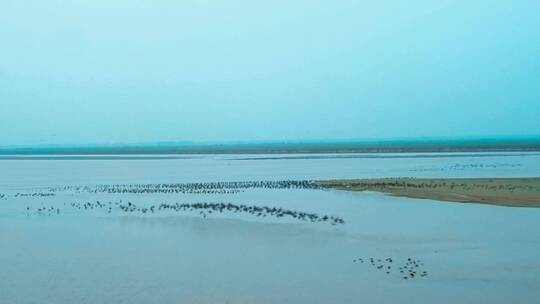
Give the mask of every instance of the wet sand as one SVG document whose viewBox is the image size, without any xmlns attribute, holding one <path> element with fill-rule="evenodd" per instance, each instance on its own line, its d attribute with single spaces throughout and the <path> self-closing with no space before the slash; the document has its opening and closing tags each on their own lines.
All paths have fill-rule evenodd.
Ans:
<svg viewBox="0 0 540 304">
<path fill-rule="evenodd" d="M 540 178 L 477 178 L 465 179 L 461 178 L 449 179 L 405 178 L 384 178 L 380 179 L 362 179 L 317 181 L 322 187 L 350 191 L 371 191 L 387 193 L 395 196 L 399 196 L 465 203 L 477 203 L 517 207 L 540 207 Z"/>
</svg>

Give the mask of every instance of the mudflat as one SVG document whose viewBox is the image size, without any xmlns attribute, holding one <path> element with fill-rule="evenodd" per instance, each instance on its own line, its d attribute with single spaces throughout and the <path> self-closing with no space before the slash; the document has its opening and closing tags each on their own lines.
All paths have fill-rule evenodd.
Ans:
<svg viewBox="0 0 540 304">
<path fill-rule="evenodd" d="M 465 203 L 477 203 L 518 207 L 540 207 L 540 178 L 453 178 L 449 179 L 421 178 L 392 178 L 370 179 L 329 180 L 316 182 L 322 187 L 349 191 L 370 191 L 383 192 L 395 196 L 399 196 Z"/>
</svg>

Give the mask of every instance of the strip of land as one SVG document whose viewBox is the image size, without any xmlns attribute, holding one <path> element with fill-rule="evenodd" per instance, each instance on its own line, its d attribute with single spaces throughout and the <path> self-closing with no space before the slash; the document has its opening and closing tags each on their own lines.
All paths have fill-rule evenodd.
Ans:
<svg viewBox="0 0 540 304">
<path fill-rule="evenodd" d="M 329 153 L 414 153 L 435 152 L 439 153 L 448 152 L 536 152 L 540 151 L 540 137 L 502 137 L 500 138 L 460 138 L 381 140 L 320 141 L 298 141 L 238 142 L 197 143 L 193 142 L 169 142 L 140 144 L 82 145 L 53 145 L 19 146 L 8 147 L 0 145 L 0 155 L 109 155 L 144 154 L 295 154 L 299 153 L 306 154 Z"/>
<path fill-rule="evenodd" d="M 465 203 L 477 203 L 517 207 L 540 207 L 540 178 L 471 178 L 463 179 L 459 178 L 449 179 L 405 178 L 385 178 L 381 179 L 363 179 L 318 181 L 317 184 L 324 188 L 351 191 L 373 191 L 387 193 L 394 196 L 399 196 Z"/>
</svg>

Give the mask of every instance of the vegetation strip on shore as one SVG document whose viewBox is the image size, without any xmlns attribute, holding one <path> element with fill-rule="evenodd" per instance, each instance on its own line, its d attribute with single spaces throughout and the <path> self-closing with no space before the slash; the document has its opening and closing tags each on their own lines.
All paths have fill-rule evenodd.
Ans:
<svg viewBox="0 0 540 304">
<path fill-rule="evenodd" d="M 454 178 L 450 179 L 420 178 L 382 178 L 380 179 L 362 179 L 318 181 L 317 184 L 323 188 L 351 191 L 371 191 L 382 192 L 397 196 L 467 203 L 477 203 L 517 207 L 540 207 L 540 178 Z"/>
</svg>

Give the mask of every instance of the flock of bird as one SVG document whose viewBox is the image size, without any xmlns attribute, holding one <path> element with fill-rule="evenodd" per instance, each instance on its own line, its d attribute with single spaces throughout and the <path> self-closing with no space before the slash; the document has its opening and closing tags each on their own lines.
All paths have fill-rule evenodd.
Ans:
<svg viewBox="0 0 540 304">
<path fill-rule="evenodd" d="M 146 207 L 137 207 L 133 202 L 122 203 L 122 201 L 116 202 L 103 202 L 97 201 L 95 202 L 74 202 L 68 205 L 63 204 L 74 209 L 89 211 L 94 210 L 103 210 L 110 214 L 117 209 L 126 213 L 131 213 L 152 214 L 161 211 L 170 211 L 179 212 L 183 211 L 196 212 L 201 216 L 205 218 L 213 213 L 221 213 L 225 212 L 240 213 L 245 213 L 260 217 L 272 216 L 277 218 L 288 217 L 299 220 L 313 223 L 318 222 L 327 222 L 333 225 L 346 223 L 342 218 L 338 217 L 285 209 L 276 207 L 239 205 L 230 203 L 181 203 L 169 204 L 163 203 L 157 206 L 153 205 Z M 38 215 L 46 215 L 48 216 L 60 214 L 60 208 L 52 206 L 48 207 L 41 206 L 34 211 Z M 28 205 L 26 209 L 28 216 L 33 211 Z"/>
<path fill-rule="evenodd" d="M 393 258 L 377 259 L 372 257 L 367 259 L 361 258 L 357 258 L 353 259 L 353 263 L 365 263 L 369 262 L 371 266 L 378 270 L 383 271 L 387 274 L 391 274 L 393 270 L 397 269 L 401 277 L 406 280 L 413 279 L 421 277 L 425 277 L 428 275 L 427 271 L 423 270 L 424 263 L 418 259 L 409 258 L 399 266 Z"/>
<path fill-rule="evenodd" d="M 77 202 L 73 202 L 69 204 L 64 203 L 63 206 L 66 207 L 70 207 L 74 209 L 85 211 L 98 210 L 104 210 L 108 213 L 112 213 L 113 209 L 117 207 L 121 202 L 111 202 L 103 203 L 99 201 L 94 202 L 83 202 L 85 203 Z M 33 209 L 29 206 L 26 207 L 27 216 L 34 214 L 42 216 L 60 215 L 61 211 L 59 207 L 54 206 L 50 206 L 46 207 L 42 205 L 40 208 Z"/>
<path fill-rule="evenodd" d="M 158 205 L 138 206 L 131 202 L 124 202 L 120 200 L 115 202 L 90 201 L 80 202 L 64 203 L 62 210 L 57 206 L 43 206 L 33 209 L 29 206 L 26 207 L 27 216 L 34 214 L 42 216 L 57 216 L 66 211 L 65 207 L 81 211 L 102 211 L 110 214 L 114 212 L 135 213 L 142 215 L 170 212 L 188 212 L 206 218 L 214 214 L 220 214 L 225 212 L 234 213 L 243 213 L 258 217 L 292 218 L 296 220 L 314 223 L 319 222 L 325 222 L 334 225 L 346 223 L 342 218 L 338 217 L 285 209 L 277 207 L 224 203 L 203 202 L 197 203 L 162 203 Z M 150 194 L 159 193 L 194 194 L 233 194 L 252 188 L 277 189 L 321 189 L 319 185 L 311 181 L 256 181 L 250 182 L 181 183 L 165 184 L 131 184 L 84 186 L 68 186 L 57 188 L 50 188 L 48 192 L 18 193 L 14 196 L 39 197 L 54 196 L 56 191 L 68 191 L 94 193 L 114 193 Z M 372 258 L 353 258 L 354 263 L 365 263 L 388 275 L 399 272 L 401 278 L 408 280 L 428 276 L 427 271 L 423 270 L 424 263 L 417 259 L 408 258 L 406 261 L 399 263 L 392 258 L 379 259 L 371 257 Z M 5 198 L 6 194 L 0 194 L 0 199 Z"/>
<path fill-rule="evenodd" d="M 284 180 L 280 181 L 258 181 L 236 182 L 211 182 L 189 183 L 173 183 L 151 184 L 124 184 L 108 185 L 86 186 L 67 186 L 48 189 L 50 192 L 65 191 L 85 192 L 94 193 L 125 193 L 142 194 L 165 193 L 200 194 L 226 194 L 237 193 L 247 189 L 259 188 L 266 189 L 320 189 L 319 185 L 312 181 L 302 180 Z"/>
<path fill-rule="evenodd" d="M 59 215 L 60 213 L 60 209 L 56 207 L 52 206 L 46 207 L 42 206 L 42 207 L 36 209 L 36 214 L 41 215 Z M 29 215 L 31 211 L 31 208 L 28 206 L 26 207 L 27 215 Z"/>
<path fill-rule="evenodd" d="M 321 188 L 316 182 L 305 180 L 279 180 L 275 181 L 211 182 L 185 183 L 134 184 L 122 184 L 87 186 L 66 186 L 47 189 L 49 191 L 24 194 L 19 193 L 15 196 L 53 196 L 56 192 L 67 191 L 78 193 L 136 194 L 170 193 L 175 194 L 234 194 L 249 189 L 319 189 Z M 111 202 L 105 203 L 99 202 L 72 203 L 68 206 L 81 210 L 105 209 L 108 213 L 112 213 L 114 208 L 124 212 L 138 212 L 144 214 L 165 210 L 178 212 L 183 211 L 197 211 L 203 218 L 213 213 L 221 213 L 226 212 L 250 214 L 257 217 L 274 217 L 278 218 L 287 217 L 308 222 L 327 222 L 333 225 L 346 223 L 343 219 L 338 217 L 285 209 L 277 207 L 262 206 L 227 203 L 210 203 L 168 204 L 164 203 L 157 206 L 139 207 L 132 203 L 122 204 L 121 200 L 115 203 Z M 41 206 L 34 211 L 40 215 L 57 215 L 61 213 L 59 208 Z M 30 206 L 27 206 L 27 213 L 30 214 Z"/>
<path fill-rule="evenodd" d="M 461 171 L 468 170 L 485 169 L 489 169 L 510 168 L 521 167 L 523 164 L 511 163 L 481 163 L 461 164 L 457 163 L 455 164 L 443 167 L 418 168 L 414 169 L 410 169 L 409 171 L 414 172 L 420 172 L 441 171 Z"/>
<path fill-rule="evenodd" d="M 50 192 L 42 192 L 24 193 L 19 193 L 21 192 L 14 194 L 14 197 L 47 197 L 54 196 L 57 194 Z"/>
<path fill-rule="evenodd" d="M 461 164 L 457 163 L 450 166 L 448 167 L 452 170 L 463 170 L 467 169 L 486 168 L 490 168 L 495 169 L 501 167 L 518 167 L 522 166 L 521 164 L 503 163 L 481 163 Z"/>
<path fill-rule="evenodd" d="M 228 203 L 203 203 L 181 204 L 175 203 L 177 204 L 160 204 L 157 210 L 172 210 L 177 212 L 186 210 L 191 211 L 199 211 L 199 213 L 205 217 L 213 212 L 217 212 L 221 213 L 225 211 L 237 213 L 247 213 L 259 217 L 273 216 L 278 218 L 285 217 L 289 217 L 303 221 L 316 222 L 328 222 L 333 225 L 340 224 L 344 224 L 345 222 L 342 218 L 325 215 L 320 215 L 313 213 L 308 213 L 300 211 L 289 210 L 281 208 L 264 206 L 254 206 L 240 205 Z M 120 207 L 127 211 L 135 210 L 135 206 L 121 206 Z M 149 208 L 138 209 L 145 214 L 148 210 L 154 212 L 154 205 Z"/>
</svg>

